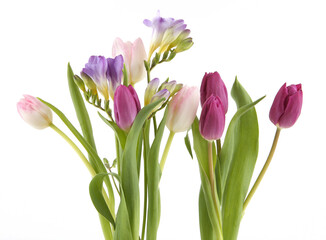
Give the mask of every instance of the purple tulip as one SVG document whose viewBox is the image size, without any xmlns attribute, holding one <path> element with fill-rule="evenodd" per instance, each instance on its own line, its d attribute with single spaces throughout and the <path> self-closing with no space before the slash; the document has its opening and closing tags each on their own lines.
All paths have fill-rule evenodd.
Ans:
<svg viewBox="0 0 326 240">
<path fill-rule="evenodd" d="M 203 78 L 200 90 L 201 100 L 201 105 L 203 106 L 205 102 L 211 95 L 218 96 L 223 104 L 224 112 L 227 113 L 228 107 L 228 96 L 226 87 L 218 72 L 213 72 L 215 73 L 205 73 L 204 77 Z"/>
<path fill-rule="evenodd" d="M 136 116 L 140 110 L 141 108 L 139 100 L 136 92 L 132 86 L 130 85 L 127 87 L 123 85 L 121 85 L 117 87 L 117 88 L 114 95 L 114 110 L 115 120 L 118 126 L 125 131 L 129 131 L 133 123 Z"/>
<path fill-rule="evenodd" d="M 108 58 L 107 61 L 107 65 L 108 65 L 106 74 L 108 82 L 109 82 L 109 88 L 108 86 L 109 93 L 112 99 L 114 99 L 115 92 L 117 88 L 121 83 L 122 78 L 123 74 L 122 69 L 123 71 L 124 60 L 122 56 L 123 55 L 119 55 L 114 58 Z"/>
<path fill-rule="evenodd" d="M 211 95 L 206 101 L 203 106 L 200 118 L 199 125 L 199 129 L 201 134 L 206 140 L 211 141 L 215 140 L 220 139 L 223 133 L 225 125 L 225 115 L 224 108 L 222 102 L 218 96 Z"/>
<path fill-rule="evenodd" d="M 108 66 L 107 59 L 103 56 L 91 56 L 89 59 L 88 63 L 85 64 L 85 68 L 82 69 L 81 75 L 84 81 L 87 82 L 89 81 L 88 77 L 89 78 L 94 82 L 98 90 L 103 96 L 107 101 L 109 98 L 108 83 L 107 76 L 107 72 Z"/>
<path fill-rule="evenodd" d="M 280 89 L 277 94 L 271 107 L 269 117 L 272 122 L 279 128 L 288 128 L 294 125 L 298 118 L 301 112 L 303 97 L 303 93 L 301 88 L 301 84 L 293 85 L 286 87 L 286 82 Z"/>
</svg>

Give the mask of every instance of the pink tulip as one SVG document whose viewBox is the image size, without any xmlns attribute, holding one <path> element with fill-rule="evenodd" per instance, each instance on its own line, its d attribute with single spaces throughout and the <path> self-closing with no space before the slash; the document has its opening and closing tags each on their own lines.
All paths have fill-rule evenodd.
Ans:
<svg viewBox="0 0 326 240">
<path fill-rule="evenodd" d="M 205 102 L 211 95 L 218 96 L 222 102 L 225 112 L 226 113 L 228 109 L 228 99 L 227 90 L 223 81 L 220 76 L 221 75 L 217 72 L 213 72 L 215 73 L 205 73 L 204 77 L 203 78 L 200 90 L 201 98 L 201 105 L 203 106 Z"/>
<path fill-rule="evenodd" d="M 123 56 L 124 62 L 125 63 L 128 75 L 128 84 L 129 84 L 133 85 L 141 80 L 145 77 L 145 72 L 144 61 L 147 57 L 143 42 L 140 38 L 136 39 L 133 44 L 130 41 L 124 42 L 119 38 L 116 38 L 113 44 L 112 50 L 112 54 L 114 57 L 120 54 Z"/>
<path fill-rule="evenodd" d="M 129 131 L 131 127 L 136 116 L 140 110 L 141 108 L 139 100 L 136 92 L 132 86 L 130 85 L 127 87 L 123 85 L 121 85 L 117 87 L 117 88 L 114 95 L 114 110 L 115 120 L 118 126 L 125 131 Z"/>
<path fill-rule="evenodd" d="M 25 121 L 32 126 L 37 129 L 43 129 L 49 126 L 52 122 L 52 113 L 51 109 L 35 97 L 28 95 L 24 95 L 24 99 L 23 97 L 17 104 L 17 108 L 18 112 L 24 121 Z"/>
<path fill-rule="evenodd" d="M 196 87 L 190 87 L 184 86 L 172 99 L 169 104 L 168 109 L 166 125 L 171 132 L 182 132 L 188 130 L 193 122 L 196 116 L 197 108 L 198 108 L 200 95 L 199 94 L 199 89 Z"/>
<path fill-rule="evenodd" d="M 225 125 L 225 114 L 223 104 L 219 97 L 217 96 L 211 95 L 205 102 L 203 106 L 200 118 L 199 125 L 199 129 L 201 134 L 206 140 L 210 141 L 220 139 L 223 133 Z"/>
<path fill-rule="evenodd" d="M 286 82 L 280 89 L 277 94 L 271 107 L 269 116 L 271 121 L 279 128 L 288 128 L 294 125 L 298 118 L 301 112 L 303 97 L 302 89 L 301 88 L 301 84 L 295 85 L 291 85 L 286 88 Z"/>
</svg>

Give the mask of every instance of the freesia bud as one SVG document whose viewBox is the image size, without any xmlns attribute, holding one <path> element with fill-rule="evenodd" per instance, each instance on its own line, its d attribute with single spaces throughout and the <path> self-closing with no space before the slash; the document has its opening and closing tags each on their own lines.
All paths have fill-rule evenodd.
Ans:
<svg viewBox="0 0 326 240">
<path fill-rule="evenodd" d="M 225 115 L 224 108 L 222 102 L 218 96 L 211 95 L 205 102 L 202 108 L 202 110 L 199 123 L 199 129 L 201 134 L 206 140 L 211 141 L 215 140 L 220 139 L 224 130 L 225 124 Z"/>
<path fill-rule="evenodd" d="M 301 84 L 295 85 L 291 85 L 286 88 L 286 82 L 280 89 L 277 94 L 271 107 L 269 115 L 270 120 L 279 128 L 288 128 L 294 125 L 298 118 L 301 112 L 302 105 L 303 99 L 303 93 L 301 88 Z"/>
<path fill-rule="evenodd" d="M 52 116 L 52 112 L 50 108 L 38 99 L 32 96 L 28 95 L 24 95 L 24 98 L 20 100 L 17 104 L 17 108 L 18 112 L 24 121 L 25 121 L 32 126 L 37 129 L 43 129 L 49 126 L 52 122 L 53 117 Z"/>
<path fill-rule="evenodd" d="M 177 46 L 175 50 L 176 53 L 179 53 L 185 51 L 189 49 L 193 46 L 194 42 L 193 43 L 192 38 L 187 38 L 183 40 L 177 45 Z"/>
<path fill-rule="evenodd" d="M 163 89 L 161 90 L 155 94 L 153 96 L 151 99 L 151 103 L 163 98 L 166 100 L 169 98 L 170 94 L 170 93 L 167 89 Z M 161 105 L 164 103 L 163 101 Z"/>
<path fill-rule="evenodd" d="M 106 100 L 110 99 L 109 98 L 108 83 L 107 76 L 107 70 L 108 66 L 106 57 L 100 56 L 91 56 L 87 64 L 85 64 L 85 68 L 82 69 L 81 76 L 83 79 L 85 83 L 92 91 L 92 93 L 93 93 L 97 92 L 94 90 L 94 84 L 91 82 L 95 83 L 96 87 Z"/>
<path fill-rule="evenodd" d="M 223 81 L 220 76 L 218 72 L 213 72 L 215 73 L 205 73 L 204 77 L 203 78 L 200 90 L 201 100 L 201 105 L 203 106 L 205 102 L 211 95 L 218 96 L 220 99 L 222 103 L 225 113 L 227 113 L 228 107 L 228 99 L 227 90 Z"/>
<path fill-rule="evenodd" d="M 118 126 L 125 131 L 129 131 L 131 127 L 136 116 L 140 110 L 140 103 L 136 92 L 132 86 L 130 85 L 127 87 L 123 85 L 119 85 L 116 90 L 114 96 L 114 110 L 115 120 Z"/>
<path fill-rule="evenodd" d="M 193 122 L 195 118 L 197 110 L 199 103 L 199 89 L 196 87 L 190 87 L 184 86 L 172 99 L 168 105 L 168 109 L 166 125 L 171 132 L 182 132 L 188 130 Z"/>
<path fill-rule="evenodd" d="M 160 87 L 159 86 L 159 90 L 166 89 L 171 93 L 172 92 L 173 92 L 177 84 L 175 80 L 171 81 L 162 83 Z"/>
<path fill-rule="evenodd" d="M 122 78 L 123 74 L 122 70 L 123 68 L 124 60 L 122 56 L 123 55 L 119 55 L 114 58 L 108 58 L 107 61 L 108 66 L 107 73 L 107 77 L 109 84 L 109 88 L 108 86 L 109 93 L 112 99 L 114 99 L 114 94 L 116 90 L 116 89 L 121 83 Z"/>
<path fill-rule="evenodd" d="M 143 79 L 144 79 L 146 71 L 145 72 L 144 60 L 146 60 L 147 56 L 142 40 L 138 37 L 132 44 L 130 41 L 124 42 L 119 38 L 116 38 L 113 44 L 112 51 L 112 55 L 115 56 L 122 54 L 124 60 L 128 75 L 128 83 L 132 85 L 133 85 Z"/>
<path fill-rule="evenodd" d="M 158 78 L 155 78 L 151 80 L 148 84 L 145 91 L 144 100 L 144 104 L 145 106 L 149 104 L 150 103 L 152 98 L 156 92 L 159 85 L 159 81 L 160 82 Z"/>
</svg>

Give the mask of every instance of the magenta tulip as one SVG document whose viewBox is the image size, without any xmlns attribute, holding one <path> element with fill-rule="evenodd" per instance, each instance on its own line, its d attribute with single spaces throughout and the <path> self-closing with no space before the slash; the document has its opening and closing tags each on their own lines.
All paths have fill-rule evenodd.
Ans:
<svg viewBox="0 0 326 240">
<path fill-rule="evenodd" d="M 38 99 L 32 96 L 28 95 L 24 95 L 24 98 L 20 100 L 17 104 L 17 108 L 18 112 L 24 121 L 25 121 L 32 126 L 37 129 L 43 129 L 51 125 L 52 121 L 52 112 L 50 108 L 43 103 Z"/>
<path fill-rule="evenodd" d="M 294 125 L 298 118 L 301 112 L 303 97 L 302 89 L 301 88 L 301 84 L 293 85 L 286 87 L 286 82 L 280 89 L 277 94 L 271 107 L 269 117 L 272 122 L 279 128 L 288 128 Z"/>
<path fill-rule="evenodd" d="M 201 98 L 201 105 L 203 106 L 205 102 L 211 95 L 218 96 L 220 99 L 222 103 L 224 108 L 224 112 L 227 113 L 228 107 L 228 99 L 227 90 L 223 81 L 220 76 L 221 75 L 217 72 L 213 72 L 215 73 L 205 73 L 204 77 L 203 78 L 200 90 Z"/>
<path fill-rule="evenodd" d="M 199 125 L 199 129 L 201 134 L 206 140 L 211 141 L 215 140 L 220 139 L 223 133 L 225 125 L 225 114 L 223 104 L 219 97 L 217 96 L 211 95 L 205 102 L 203 106 L 200 118 Z"/>
<path fill-rule="evenodd" d="M 127 87 L 123 85 L 121 85 L 117 87 L 117 88 L 114 95 L 114 110 L 115 120 L 118 126 L 125 131 L 129 131 L 133 123 L 136 116 L 140 110 L 141 108 L 140 104 L 139 99 L 136 92 L 132 86 L 130 85 Z"/>
</svg>

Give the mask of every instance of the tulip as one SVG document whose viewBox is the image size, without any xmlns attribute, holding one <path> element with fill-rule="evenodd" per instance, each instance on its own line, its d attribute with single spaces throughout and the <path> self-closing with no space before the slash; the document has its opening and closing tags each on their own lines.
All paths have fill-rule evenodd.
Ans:
<svg viewBox="0 0 326 240">
<path fill-rule="evenodd" d="M 224 108 L 222 102 L 218 96 L 211 95 L 206 101 L 203 106 L 200 118 L 199 125 L 199 129 L 201 134 L 206 140 L 211 141 L 215 140 L 220 139 L 224 130 L 225 124 L 225 115 Z"/>
<path fill-rule="evenodd" d="M 108 58 L 107 60 L 108 66 L 107 73 L 107 77 L 109 84 L 109 93 L 112 99 L 114 99 L 114 94 L 116 90 L 116 89 L 121 83 L 122 78 L 123 74 L 122 70 L 123 70 L 124 59 L 123 59 L 122 55 L 119 55 L 114 58 Z"/>
<path fill-rule="evenodd" d="M 204 77 L 203 78 L 200 90 L 201 101 L 201 105 L 203 106 L 205 102 L 211 95 L 218 96 L 220 99 L 224 108 L 225 113 L 227 113 L 228 107 L 228 99 L 227 90 L 223 81 L 220 76 L 218 72 L 213 72 L 215 73 L 205 73 Z"/>
<path fill-rule="evenodd" d="M 123 85 L 121 85 L 117 87 L 117 88 L 114 95 L 114 113 L 116 122 L 119 127 L 125 131 L 129 131 L 133 123 L 136 116 L 140 110 L 141 109 L 139 100 L 136 92 L 132 86 L 130 85 L 127 87 Z"/>
<path fill-rule="evenodd" d="M 144 100 L 144 104 L 145 106 L 149 104 L 150 103 L 152 98 L 156 92 L 159 85 L 159 81 L 160 82 L 158 78 L 155 78 L 151 80 L 148 84 L 145 91 Z"/>
<path fill-rule="evenodd" d="M 130 41 L 124 42 L 119 38 L 116 38 L 113 44 L 112 51 L 112 55 L 115 56 L 121 54 L 123 57 L 127 72 L 128 76 L 128 84 L 134 85 L 136 83 L 144 79 L 146 71 L 145 70 L 144 64 L 144 60 L 146 60 L 147 56 L 142 40 L 138 37 L 132 44 Z"/>
<path fill-rule="evenodd" d="M 280 89 L 277 94 L 271 107 L 269 115 L 270 120 L 279 128 L 288 128 L 294 125 L 298 118 L 301 112 L 303 97 L 302 89 L 301 88 L 301 84 L 295 85 L 291 85 L 286 88 L 286 82 Z"/>
<path fill-rule="evenodd" d="M 32 126 L 37 129 L 43 129 L 51 125 L 53 117 L 52 116 L 52 112 L 50 108 L 35 97 L 28 95 L 24 95 L 24 98 L 20 100 L 17 104 L 17 108 L 18 112 L 24 121 L 25 121 Z"/>
<path fill-rule="evenodd" d="M 172 99 L 169 104 L 168 109 L 166 125 L 171 132 L 182 132 L 188 130 L 193 122 L 196 116 L 197 109 L 199 104 L 199 91 L 197 87 L 190 87 L 184 86 Z"/>
<path fill-rule="evenodd" d="M 91 82 L 94 82 L 98 90 L 103 96 L 105 100 L 109 100 L 109 96 L 108 85 L 107 75 L 108 63 L 106 58 L 102 56 L 91 56 L 89 59 L 88 63 L 85 64 L 85 68 L 82 69 L 81 76 L 87 86 L 92 86 Z M 93 88 L 91 92 L 95 92 Z"/>
</svg>

